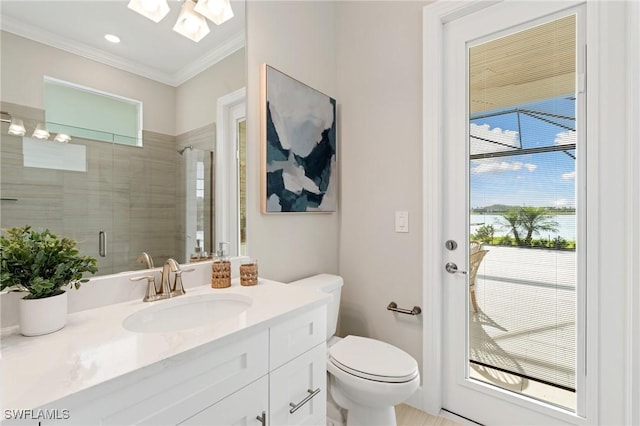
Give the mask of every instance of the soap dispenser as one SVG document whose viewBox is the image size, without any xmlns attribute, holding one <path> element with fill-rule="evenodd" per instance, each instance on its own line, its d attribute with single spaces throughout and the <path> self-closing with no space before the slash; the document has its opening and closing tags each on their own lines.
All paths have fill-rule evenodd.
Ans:
<svg viewBox="0 0 640 426">
<path fill-rule="evenodd" d="M 229 243 L 225 242 L 219 242 L 219 248 L 216 253 L 216 256 L 212 265 L 212 271 L 211 288 L 225 288 L 231 286 L 231 265 L 230 260 L 226 252 L 225 247 Z"/>
<path fill-rule="evenodd" d="M 198 238 L 197 243 L 195 248 L 195 252 L 191 254 L 190 259 L 191 262 L 196 262 L 201 261 L 203 256 L 202 253 L 202 249 L 200 244 L 200 240 Z"/>
</svg>

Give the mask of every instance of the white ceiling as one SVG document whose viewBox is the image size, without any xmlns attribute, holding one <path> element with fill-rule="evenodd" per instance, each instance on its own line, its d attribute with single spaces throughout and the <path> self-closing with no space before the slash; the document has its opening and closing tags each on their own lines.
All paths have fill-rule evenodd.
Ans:
<svg viewBox="0 0 640 426">
<path fill-rule="evenodd" d="M 129 9 L 125 0 L 79 0 L 69 1 L 47 0 L 43 1 L 29 0 L 0 0 L 0 29 L 131 72 L 174 86 L 181 84 L 235 51 L 243 47 L 245 43 L 245 0 L 231 0 L 235 17 L 219 26 L 207 21 L 211 32 L 197 44 L 172 30 L 178 16 L 182 1 L 169 0 L 170 13 L 157 24 Z M 120 37 L 122 43 L 112 44 L 103 38 L 108 32 Z"/>
</svg>

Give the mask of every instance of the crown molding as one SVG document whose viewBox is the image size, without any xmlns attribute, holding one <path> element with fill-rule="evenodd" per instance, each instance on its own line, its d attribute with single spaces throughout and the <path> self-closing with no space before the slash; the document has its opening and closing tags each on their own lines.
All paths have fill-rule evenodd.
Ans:
<svg viewBox="0 0 640 426">
<path fill-rule="evenodd" d="M 232 38 L 220 44 L 212 51 L 200 58 L 186 65 L 172 76 L 175 83 L 174 86 L 178 86 L 182 84 L 213 65 L 219 62 L 230 55 L 241 49 L 245 46 L 245 37 L 244 33 L 239 33 Z"/>
<path fill-rule="evenodd" d="M 222 44 L 200 59 L 186 65 L 174 74 L 165 73 L 151 67 L 144 66 L 118 56 L 76 41 L 65 38 L 50 32 L 9 17 L 3 16 L 0 25 L 0 29 L 45 45 L 52 47 L 141 76 L 165 84 L 176 87 L 245 46 L 245 37 L 243 32 Z"/>
</svg>

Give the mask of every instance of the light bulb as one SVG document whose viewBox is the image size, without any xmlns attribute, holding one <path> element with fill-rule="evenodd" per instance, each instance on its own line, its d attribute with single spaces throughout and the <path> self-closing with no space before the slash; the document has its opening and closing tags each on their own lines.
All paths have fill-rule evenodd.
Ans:
<svg viewBox="0 0 640 426">
<path fill-rule="evenodd" d="M 196 42 L 202 39 L 210 31 L 206 22 L 205 18 L 198 13 L 194 11 L 194 2 L 191 0 L 186 0 L 182 6 L 178 20 L 173 28 L 177 32 Z"/>
<path fill-rule="evenodd" d="M 127 7 L 155 22 L 159 22 L 161 20 L 169 13 L 170 9 L 168 5 L 166 0 L 130 0 Z"/>
<path fill-rule="evenodd" d="M 159 10 L 160 5 L 158 1 L 156 0 L 141 0 L 141 4 L 144 10 L 150 13 L 154 13 Z"/>
<path fill-rule="evenodd" d="M 199 0 L 195 6 L 194 10 L 207 18 L 216 25 L 220 25 L 230 19 L 234 16 L 229 0 Z"/>
<path fill-rule="evenodd" d="M 8 132 L 10 134 L 16 136 L 24 136 L 26 132 L 23 122 L 21 119 L 13 118 L 9 127 Z"/>
<path fill-rule="evenodd" d="M 42 140 L 46 140 L 49 138 L 50 134 L 41 124 L 37 124 L 36 129 L 34 129 L 32 136 L 34 138 Z"/>
<path fill-rule="evenodd" d="M 120 39 L 118 36 L 111 34 L 105 34 L 104 38 L 108 41 L 112 43 L 120 43 Z"/>
<path fill-rule="evenodd" d="M 62 143 L 68 143 L 71 139 L 71 137 L 69 135 L 61 133 L 60 133 L 55 136 L 54 141 Z"/>
<path fill-rule="evenodd" d="M 187 16 L 184 21 L 184 28 L 188 33 L 193 34 L 197 33 L 200 29 L 200 21 L 195 17 L 191 16 Z"/>
<path fill-rule="evenodd" d="M 224 3 L 220 1 L 214 0 L 209 0 L 207 4 L 207 6 L 210 12 L 214 15 L 219 15 L 223 12 L 224 8 Z"/>
</svg>

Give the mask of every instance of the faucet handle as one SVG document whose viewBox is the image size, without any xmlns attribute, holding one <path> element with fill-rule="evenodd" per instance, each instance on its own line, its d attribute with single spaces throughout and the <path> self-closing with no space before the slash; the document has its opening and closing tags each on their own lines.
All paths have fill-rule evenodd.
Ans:
<svg viewBox="0 0 640 426">
<path fill-rule="evenodd" d="M 145 296 L 143 299 L 144 302 L 147 302 L 157 300 L 157 297 L 155 283 L 155 277 L 152 275 L 146 275 L 144 276 L 134 277 L 130 278 L 130 281 L 140 281 L 146 278 L 147 282 L 147 288 Z"/>
<path fill-rule="evenodd" d="M 175 272 L 174 283 L 172 290 L 172 294 L 175 295 L 182 295 L 186 293 L 185 289 L 184 288 L 182 280 L 182 273 L 187 272 L 191 272 L 195 271 L 195 268 L 191 268 L 187 269 L 179 269 L 179 270 Z"/>
</svg>

